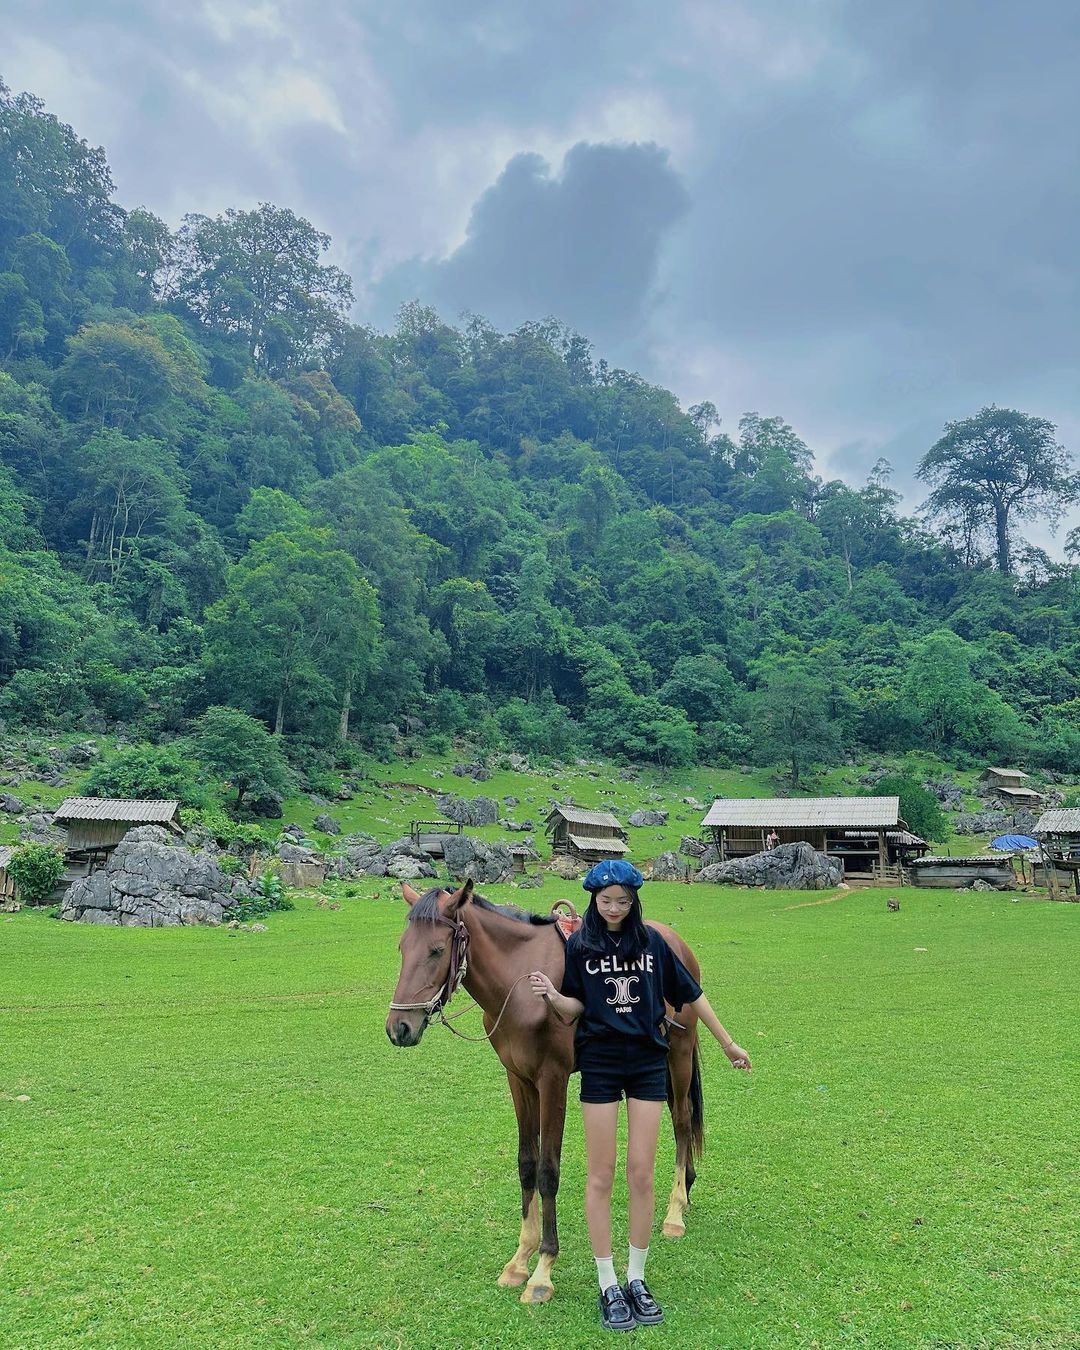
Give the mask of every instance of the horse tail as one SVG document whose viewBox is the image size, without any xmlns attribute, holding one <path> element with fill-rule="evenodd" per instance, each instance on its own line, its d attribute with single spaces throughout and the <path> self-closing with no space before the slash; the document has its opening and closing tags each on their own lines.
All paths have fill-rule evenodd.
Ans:
<svg viewBox="0 0 1080 1350">
<path fill-rule="evenodd" d="M 700 1159 L 704 1150 L 704 1108 L 699 1046 L 695 1037 L 693 1052 L 691 1079 L 689 1090 L 691 1117 L 690 1161 Z"/>
</svg>

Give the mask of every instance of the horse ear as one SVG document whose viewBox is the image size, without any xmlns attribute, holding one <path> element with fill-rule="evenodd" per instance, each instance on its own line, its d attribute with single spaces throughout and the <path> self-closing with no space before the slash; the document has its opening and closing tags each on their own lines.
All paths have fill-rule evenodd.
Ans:
<svg viewBox="0 0 1080 1350">
<path fill-rule="evenodd" d="M 450 893 L 449 898 L 443 907 L 445 912 L 449 914 L 456 914 L 469 900 L 473 894 L 474 882 L 470 877 L 461 887 Z"/>
<path fill-rule="evenodd" d="M 421 898 L 420 894 L 411 887 L 406 881 L 402 881 L 401 886 L 403 899 L 410 908 Z"/>
</svg>

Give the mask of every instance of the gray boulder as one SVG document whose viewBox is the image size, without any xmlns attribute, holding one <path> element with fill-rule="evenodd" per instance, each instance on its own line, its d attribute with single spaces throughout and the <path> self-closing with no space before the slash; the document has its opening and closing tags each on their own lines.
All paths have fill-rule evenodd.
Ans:
<svg viewBox="0 0 1080 1350">
<path fill-rule="evenodd" d="M 18 798 L 10 794 L 4 793 L 0 795 L 0 811 L 10 814 L 19 815 L 23 813 L 26 808 L 23 802 Z"/>
<path fill-rule="evenodd" d="M 197 923 L 220 924 L 237 900 L 252 893 L 247 883 L 224 873 L 211 853 L 188 849 L 163 828 L 151 825 L 131 829 L 113 850 L 105 867 L 73 883 L 64 894 L 59 915 L 62 920 L 124 926 L 177 926 Z"/>
<path fill-rule="evenodd" d="M 680 881 L 685 878 L 686 870 L 686 865 L 680 858 L 678 853 L 671 851 L 660 854 L 653 862 L 651 876 L 653 881 Z"/>
<path fill-rule="evenodd" d="M 685 836 L 681 839 L 678 852 L 688 857 L 701 858 L 706 852 L 709 846 L 696 836 Z M 711 861 L 719 861 L 718 857 Z"/>
<path fill-rule="evenodd" d="M 702 867 L 695 876 L 695 881 L 761 887 L 771 889 L 816 890 L 833 888 L 843 881 L 842 865 L 826 855 L 818 852 L 807 842 L 782 844 L 775 849 Z"/>
<path fill-rule="evenodd" d="M 463 835 L 445 835 L 443 839 L 445 863 L 450 876 L 460 882 L 470 878 L 478 884 L 498 883 L 510 880 L 513 874 L 513 859 L 508 846 L 503 844 L 491 844 Z"/>
<path fill-rule="evenodd" d="M 279 819 L 283 817 L 282 799 L 274 793 L 253 798 L 249 803 L 249 808 L 256 817 L 264 819 Z"/>
<path fill-rule="evenodd" d="M 544 873 L 538 870 L 536 873 L 522 877 L 518 885 L 519 889 L 530 889 L 543 887 L 544 881 Z"/>
<path fill-rule="evenodd" d="M 493 798 L 481 796 L 470 799 L 465 799 L 448 794 L 439 794 L 436 798 L 436 806 L 446 819 L 465 825 L 479 826 L 497 823 L 499 816 L 499 805 Z"/>
<path fill-rule="evenodd" d="M 629 824 L 636 827 L 666 825 L 668 820 L 668 812 L 663 810 L 650 808 L 636 810 L 629 817 Z"/>
<path fill-rule="evenodd" d="M 1003 832 L 1010 825 L 1010 818 L 1007 812 L 999 810 L 958 813 L 953 823 L 953 830 L 960 835 L 995 834 Z"/>
<path fill-rule="evenodd" d="M 319 815 L 314 819 L 313 828 L 329 835 L 340 835 L 342 831 L 341 823 L 330 815 L 324 813 Z"/>
<path fill-rule="evenodd" d="M 278 855 L 283 862 L 311 864 L 323 862 L 322 854 L 315 848 L 299 843 L 294 843 L 287 839 L 280 839 L 277 848 Z"/>
<path fill-rule="evenodd" d="M 55 825 L 52 813 L 44 810 L 37 810 L 20 823 L 19 831 L 20 841 L 64 845 L 67 837 L 66 830 Z"/>
</svg>

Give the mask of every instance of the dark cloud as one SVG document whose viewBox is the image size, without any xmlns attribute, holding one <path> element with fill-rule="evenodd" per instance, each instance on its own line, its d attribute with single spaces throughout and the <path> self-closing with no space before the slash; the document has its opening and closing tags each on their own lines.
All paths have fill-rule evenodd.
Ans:
<svg viewBox="0 0 1080 1350">
<path fill-rule="evenodd" d="M 122 196 L 169 217 L 271 199 L 301 212 L 335 237 L 336 259 L 354 270 L 360 317 L 388 323 L 398 302 L 417 294 L 451 317 L 470 309 L 505 327 L 553 313 L 592 337 L 603 355 L 670 386 L 687 402 L 711 398 L 731 427 L 746 408 L 784 415 L 814 448 L 822 469 L 860 481 L 882 453 L 897 465 L 896 481 L 917 497 L 913 467 L 946 422 L 992 401 L 1049 416 L 1080 449 L 1077 217 L 1080 206 L 1080 11 L 1073 0 L 914 0 L 888 5 L 852 0 L 627 0 L 615 8 L 569 0 L 327 1 L 316 11 L 296 0 L 199 0 L 192 4 L 11 0 L 5 11 L 4 77 L 16 87 L 32 86 L 88 139 L 106 144 Z"/>
<path fill-rule="evenodd" d="M 669 228 L 689 209 L 689 198 L 665 151 L 653 145 L 581 144 L 569 150 L 557 175 L 539 155 L 517 155 L 475 205 L 465 241 L 444 261 L 414 260 L 393 269 L 379 286 L 380 310 L 384 316 L 403 301 L 417 296 L 452 315 L 467 309 L 484 315 L 498 326 L 513 327 L 525 320 L 554 315 L 597 340 L 621 340 L 628 326 L 640 323 L 653 297 L 660 251 Z"/>
</svg>

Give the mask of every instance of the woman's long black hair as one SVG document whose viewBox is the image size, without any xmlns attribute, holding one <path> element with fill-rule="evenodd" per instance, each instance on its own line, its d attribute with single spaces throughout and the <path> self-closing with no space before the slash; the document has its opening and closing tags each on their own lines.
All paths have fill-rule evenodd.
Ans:
<svg viewBox="0 0 1080 1350">
<path fill-rule="evenodd" d="M 648 933 L 643 918 L 638 888 L 625 884 L 623 888 L 631 897 L 633 903 L 623 918 L 621 932 L 625 937 L 625 945 L 620 941 L 618 954 L 621 961 L 634 960 L 648 949 Z M 610 954 L 612 949 L 608 937 L 607 925 L 596 904 L 596 892 L 592 892 L 579 932 L 579 940 L 582 950 L 603 954 Z"/>
</svg>

